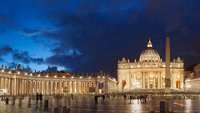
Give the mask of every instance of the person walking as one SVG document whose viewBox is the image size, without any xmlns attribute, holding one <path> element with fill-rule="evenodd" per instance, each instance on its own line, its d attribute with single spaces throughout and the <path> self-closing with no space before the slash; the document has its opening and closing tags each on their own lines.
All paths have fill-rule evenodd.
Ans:
<svg viewBox="0 0 200 113">
<path fill-rule="evenodd" d="M 130 103 L 131 105 L 132 96 L 130 94 Z"/>
<path fill-rule="evenodd" d="M 98 98 L 96 94 L 94 98 L 95 100 L 95 104 L 98 104 Z"/>
<path fill-rule="evenodd" d="M 124 98 L 124 102 L 125 104 L 126 97 L 125 93 L 123 96 Z"/>
<path fill-rule="evenodd" d="M 105 102 L 105 95 L 104 94 L 102 95 L 103 103 Z"/>
</svg>

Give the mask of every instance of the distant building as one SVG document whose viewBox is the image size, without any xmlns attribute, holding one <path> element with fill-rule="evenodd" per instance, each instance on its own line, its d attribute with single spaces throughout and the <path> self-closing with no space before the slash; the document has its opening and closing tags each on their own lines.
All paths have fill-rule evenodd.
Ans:
<svg viewBox="0 0 200 113">
<path fill-rule="evenodd" d="M 200 78 L 200 64 L 197 64 L 194 68 L 194 76 L 192 77 L 196 78 Z"/>
<path fill-rule="evenodd" d="M 199 88 L 200 84 L 200 64 L 198 64 L 195 66 L 194 67 L 192 71 L 188 71 L 188 73 L 186 70 L 186 75 L 185 86 L 185 90 L 195 92 L 200 92 L 200 86 Z"/>
<path fill-rule="evenodd" d="M 165 79 L 166 75 L 165 70 L 165 62 L 161 59 L 159 54 L 153 47 L 153 45 L 150 39 L 149 40 L 147 44 L 147 48 L 140 54 L 139 61 L 135 59 L 133 62 L 128 59 L 123 58 L 122 60 L 118 61 L 118 71 L 117 69 L 118 77 L 118 87 L 119 91 L 130 91 L 134 89 L 164 89 L 165 87 Z M 182 60 L 179 57 L 175 59 L 170 63 L 171 81 L 171 89 L 179 89 L 183 88 L 184 84 L 184 64 Z"/>
</svg>

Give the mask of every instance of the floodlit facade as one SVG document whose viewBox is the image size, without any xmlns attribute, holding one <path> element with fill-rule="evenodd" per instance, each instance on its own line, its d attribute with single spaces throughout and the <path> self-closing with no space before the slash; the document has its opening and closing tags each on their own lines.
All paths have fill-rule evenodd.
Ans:
<svg viewBox="0 0 200 113">
<path fill-rule="evenodd" d="M 185 90 L 191 92 L 200 92 L 200 86 L 199 88 L 200 84 L 200 78 L 195 78 L 197 79 L 187 79 L 185 82 Z"/>
<path fill-rule="evenodd" d="M 149 40 L 146 49 L 142 51 L 138 60 L 135 59 L 133 62 L 128 59 L 122 58 L 122 60 L 118 61 L 118 71 L 117 69 L 118 77 L 118 90 L 121 91 L 130 91 L 134 89 L 164 89 L 165 87 L 165 79 L 166 75 L 165 70 L 165 64 L 166 64 L 161 58 L 159 54 L 153 47 L 153 45 L 150 39 Z M 184 74 L 184 64 L 182 60 L 179 57 L 170 62 L 170 71 L 171 89 L 179 89 L 183 88 Z"/>
<path fill-rule="evenodd" d="M 185 81 L 185 90 L 187 91 L 196 92 L 200 92 L 200 86 L 199 88 L 200 84 L 200 64 L 197 64 L 194 68 L 192 72 L 188 72 L 186 73 L 186 77 L 187 77 Z"/>
<path fill-rule="evenodd" d="M 9 70 L 4 68 L 0 68 L 0 95 L 34 95 L 37 93 L 41 93 L 45 95 L 66 94 L 92 94 L 111 93 L 117 90 L 116 79 L 102 72 L 95 74 L 72 74 L 65 72 L 58 72 L 60 71 L 52 72 L 42 72 L 28 73 L 24 70 L 16 69 L 18 70 Z"/>
</svg>

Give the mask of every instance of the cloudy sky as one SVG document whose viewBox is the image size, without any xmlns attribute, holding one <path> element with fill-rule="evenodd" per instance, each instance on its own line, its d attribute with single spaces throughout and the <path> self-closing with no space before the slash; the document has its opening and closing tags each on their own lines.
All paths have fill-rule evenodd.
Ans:
<svg viewBox="0 0 200 113">
<path fill-rule="evenodd" d="M 0 0 L 0 64 L 9 66 L 11 68 L 15 66 L 19 63 L 24 67 L 29 67 L 35 70 L 46 70 L 49 66 L 53 68 L 57 67 L 60 70 L 68 70 L 76 72 L 84 72 L 93 73 L 102 70 L 111 74 L 116 75 L 117 61 L 123 57 L 128 58 L 131 60 L 138 59 L 141 52 L 146 48 L 146 44 L 150 35 L 155 48 L 164 60 L 166 30 L 170 31 L 171 40 L 172 58 L 175 58 L 179 56 L 184 60 L 186 66 L 200 62 L 200 11 L 200 0 L 152 0 L 154 1 L 148 0 Z"/>
</svg>

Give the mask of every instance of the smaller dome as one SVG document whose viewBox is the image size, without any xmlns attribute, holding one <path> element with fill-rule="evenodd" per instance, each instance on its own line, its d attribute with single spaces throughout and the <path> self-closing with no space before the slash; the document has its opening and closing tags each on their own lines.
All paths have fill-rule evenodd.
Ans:
<svg viewBox="0 0 200 113">
<path fill-rule="evenodd" d="M 141 62 L 148 61 L 146 62 L 153 61 L 151 62 L 161 61 L 159 53 L 154 49 L 153 50 L 153 46 L 151 41 L 150 38 L 147 45 L 147 49 L 143 50 L 143 52 L 141 53 L 139 61 Z"/>
</svg>

